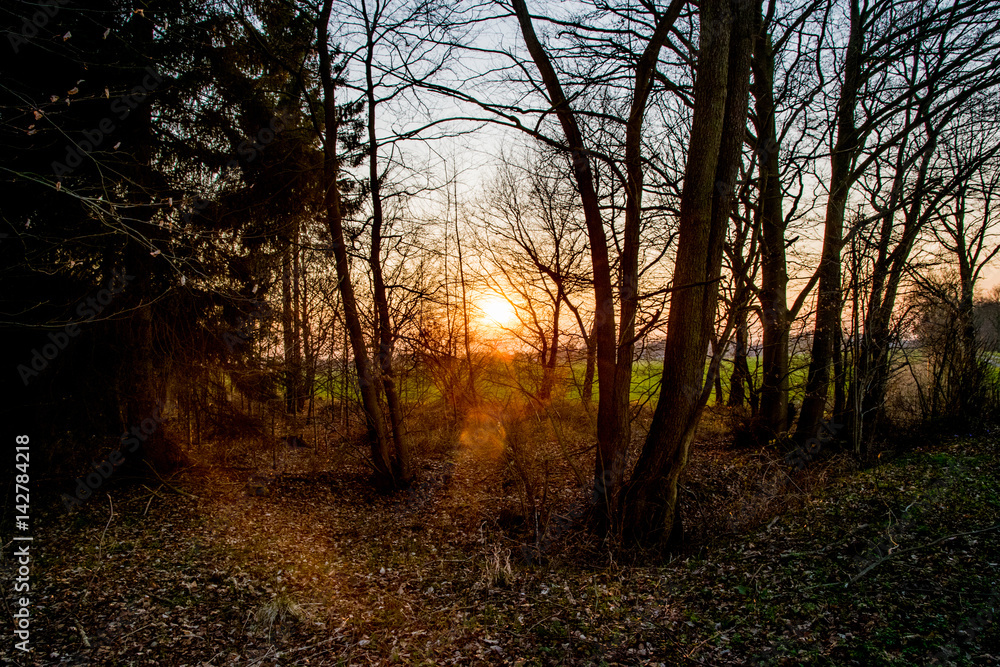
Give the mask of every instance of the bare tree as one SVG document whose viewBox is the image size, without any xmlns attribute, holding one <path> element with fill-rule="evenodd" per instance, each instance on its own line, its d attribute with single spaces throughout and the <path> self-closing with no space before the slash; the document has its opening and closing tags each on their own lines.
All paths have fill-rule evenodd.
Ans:
<svg viewBox="0 0 1000 667">
<path fill-rule="evenodd" d="M 840 252 L 845 239 L 844 226 L 850 189 L 873 164 L 931 118 L 949 115 L 979 90 L 993 85 L 998 71 L 998 42 L 991 26 L 995 25 L 998 7 L 990 0 L 970 0 L 954 6 L 932 6 L 917 2 L 873 3 L 849 0 L 848 41 L 842 67 L 840 92 L 836 104 L 836 138 L 831 154 L 823 248 L 817 273 L 819 279 L 812 352 L 807 385 L 796 435 L 801 440 L 814 436 L 826 407 L 835 338 L 840 335 L 841 301 Z M 911 57 L 919 44 L 927 45 L 914 74 L 898 73 L 898 64 Z M 880 128 L 908 113 L 906 122 L 896 124 L 894 132 L 877 133 Z"/>
<path fill-rule="evenodd" d="M 681 205 L 680 230 L 674 273 L 661 392 L 646 440 L 623 498 L 623 524 L 625 535 L 632 539 L 677 542 L 682 536 L 678 499 L 679 480 L 688 460 L 694 433 L 711 386 L 702 389 L 706 350 L 714 327 L 723 243 L 732 205 L 734 174 L 738 173 L 746 125 L 752 43 L 750 2 L 708 1 L 701 3 L 701 40 L 694 94 L 695 103 Z"/>
<path fill-rule="evenodd" d="M 322 88 L 324 171 L 326 220 L 332 242 L 346 327 L 352 349 L 369 435 L 372 461 L 377 481 L 388 486 L 396 485 L 390 445 L 390 440 L 375 385 L 375 378 L 368 355 L 350 271 L 344 232 L 344 218 L 340 188 L 340 156 L 338 152 L 342 111 L 337 104 L 338 73 L 331 52 L 329 32 L 333 0 L 325 0 L 317 17 L 317 46 Z"/>
<path fill-rule="evenodd" d="M 560 157 L 538 153 L 520 165 L 502 155 L 501 164 L 481 208 L 482 244 L 489 262 L 484 268 L 487 284 L 511 302 L 522 326 L 509 330 L 537 353 L 542 371 L 537 396 L 542 401 L 548 401 L 552 392 L 556 367 L 560 351 L 561 319 L 564 306 L 577 321 L 586 347 L 590 335 L 581 310 L 581 291 L 590 288 L 590 278 L 586 275 L 586 240 L 583 225 L 577 218 L 574 203 L 577 195 L 570 188 L 563 169 L 556 166 Z M 520 329 L 531 333 L 523 336 Z"/>
<path fill-rule="evenodd" d="M 981 381 L 977 343 L 975 313 L 975 291 L 985 269 L 1000 253 L 1000 243 L 997 239 L 997 221 L 1000 216 L 1000 145 L 995 110 L 986 99 L 978 99 L 968 112 L 958 119 L 955 129 L 942 139 L 943 169 L 956 177 L 944 189 L 947 195 L 941 205 L 933 210 L 934 218 L 932 227 L 936 240 L 944 251 L 944 261 L 956 268 L 958 286 L 956 319 L 960 333 L 956 348 L 956 365 L 963 389 L 959 394 L 959 402 L 972 397 Z M 968 413 L 972 404 L 956 406 L 956 412 Z M 930 291 L 931 285 L 923 281 L 925 291 Z"/>
<path fill-rule="evenodd" d="M 553 143 L 563 147 L 571 157 L 574 176 L 580 196 L 591 249 L 591 262 L 594 275 L 595 315 L 593 336 L 596 343 L 599 390 L 594 501 L 609 514 L 624 471 L 625 455 L 630 439 L 629 405 L 638 296 L 638 262 L 643 172 L 641 145 L 643 126 L 660 52 L 684 3 L 676 0 L 664 11 L 653 10 L 655 26 L 635 66 L 625 132 L 626 216 L 623 245 L 619 258 L 619 292 L 621 311 L 617 328 L 615 322 L 615 303 L 608 246 L 588 145 L 581 127 L 579 116 L 566 94 L 549 54 L 536 35 L 531 14 L 523 0 L 512 0 L 511 4 L 520 26 L 525 45 L 540 75 L 542 89 L 562 128 L 564 139 Z"/>
</svg>

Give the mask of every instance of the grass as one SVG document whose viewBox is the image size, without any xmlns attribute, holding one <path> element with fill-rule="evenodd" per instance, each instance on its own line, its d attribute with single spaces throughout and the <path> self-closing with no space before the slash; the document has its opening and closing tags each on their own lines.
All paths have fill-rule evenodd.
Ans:
<svg viewBox="0 0 1000 667">
<path fill-rule="evenodd" d="M 483 399 L 501 403 L 514 399 L 520 392 L 520 387 L 530 391 L 536 389 L 539 380 L 537 370 L 526 364 L 494 362 L 478 368 L 477 389 Z M 663 362 L 641 359 L 634 363 L 630 394 L 630 401 L 635 404 L 656 401 L 663 372 Z M 398 385 L 401 396 L 409 402 L 433 403 L 443 399 L 442 390 L 427 373 L 408 373 L 398 378 Z M 565 392 L 563 398 L 577 403 L 581 401 L 581 390 L 585 373 L 585 363 L 580 361 L 560 368 L 559 372 Z M 342 376 L 335 375 L 332 383 L 325 381 L 316 387 L 317 398 L 328 401 L 332 395 L 338 401 L 345 397 L 354 402 L 361 400 L 354 382 L 349 383 L 346 395 L 343 391 Z M 793 359 L 794 369 L 790 377 L 793 386 L 804 385 L 806 372 L 805 363 L 795 364 Z M 732 363 L 721 364 L 720 372 L 724 389 L 728 395 L 732 372 Z M 752 376 L 759 385 L 760 361 L 755 357 L 748 357 L 748 363 Z M 592 396 L 597 397 L 599 383 L 595 375 Z M 715 405 L 715 392 L 709 399 L 709 405 Z M 331 383 L 334 388 L 333 392 L 328 389 Z"/>
</svg>

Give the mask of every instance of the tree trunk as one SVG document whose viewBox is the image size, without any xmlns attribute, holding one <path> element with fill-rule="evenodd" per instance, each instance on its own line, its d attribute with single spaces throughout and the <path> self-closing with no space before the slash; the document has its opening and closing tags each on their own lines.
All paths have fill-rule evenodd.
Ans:
<svg viewBox="0 0 1000 667">
<path fill-rule="evenodd" d="M 540 400 L 547 401 L 551 398 L 555 377 L 555 371 L 559 346 L 559 320 L 562 297 L 560 296 L 555 299 L 553 313 L 553 325 L 549 347 L 547 354 L 543 354 L 542 364 L 543 370 L 543 375 L 539 395 Z"/>
<path fill-rule="evenodd" d="M 596 354 L 597 348 L 592 334 L 585 342 L 587 352 L 584 379 L 581 394 L 582 401 L 588 407 L 592 400 L 596 361 Z"/>
<path fill-rule="evenodd" d="M 621 281 L 619 286 L 621 314 L 616 338 L 615 312 L 608 245 L 587 150 L 575 114 L 566 96 L 550 59 L 537 38 L 524 0 L 511 0 L 526 46 L 541 76 L 552 107 L 561 124 L 569 151 L 587 228 L 594 276 L 595 314 L 593 337 L 596 341 L 598 386 L 597 447 L 593 493 L 594 504 L 603 509 L 605 520 L 610 518 L 624 471 L 625 455 L 630 439 L 630 396 L 638 286 L 638 255 L 642 184 L 641 135 L 647 104 L 660 51 L 678 15 L 685 4 L 684 0 L 673 0 L 667 11 L 660 15 L 656 28 L 637 63 L 629 115 L 626 127 L 626 217 L 623 246 L 620 261 Z"/>
<path fill-rule="evenodd" d="M 293 411 L 296 415 L 302 410 L 304 398 L 303 394 L 302 331 L 304 313 L 300 310 L 301 288 L 301 275 L 302 263 L 300 243 L 300 221 L 295 221 L 292 242 L 292 300 L 293 362 L 292 366 L 293 388 Z"/>
<path fill-rule="evenodd" d="M 392 487 L 396 484 L 391 464 L 389 438 L 379 402 L 349 270 L 348 257 L 344 236 L 341 197 L 338 184 L 339 168 L 337 149 L 339 126 L 339 113 L 336 106 L 335 93 L 336 89 L 329 50 L 328 30 L 333 0 L 324 0 L 318 27 L 318 45 L 323 95 L 325 129 L 324 146 L 324 182 L 327 188 L 325 202 L 327 224 L 332 241 L 345 324 L 353 354 L 362 402 L 369 434 L 370 446 L 376 481 L 380 485 Z"/>
<path fill-rule="evenodd" d="M 595 315 L 592 338 L 596 344 L 598 387 L 597 448 L 595 468 L 594 500 L 599 507 L 610 509 L 612 496 L 619 483 L 624 457 L 618 450 L 623 425 L 621 418 L 623 411 L 614 402 L 622 396 L 616 393 L 616 340 L 615 311 L 608 246 L 588 153 L 573 110 L 563 90 L 551 61 L 537 38 L 524 0 L 513 0 L 512 5 L 516 13 L 526 46 L 543 80 L 551 105 L 561 124 L 570 154 L 574 176 L 579 192 L 590 245 L 595 297 Z"/>
<path fill-rule="evenodd" d="M 846 388 L 847 370 L 850 366 L 847 359 L 850 348 L 844 350 L 843 339 L 843 332 L 838 330 L 833 339 L 833 366 L 834 372 L 833 376 L 834 394 L 833 414 L 838 417 L 844 413 L 847 400 Z"/>
<path fill-rule="evenodd" d="M 301 279 L 302 283 L 300 311 L 303 355 L 304 359 L 304 371 L 303 376 L 304 382 L 301 393 L 304 400 L 308 400 L 309 405 L 307 423 L 312 420 L 315 391 L 316 373 L 316 351 L 313 346 L 310 323 L 310 314 L 308 306 L 307 277 L 307 272 L 304 262 L 301 267 Z"/>
<path fill-rule="evenodd" d="M 681 202 L 680 225 L 668 326 L 661 392 L 645 444 L 623 497 L 623 529 L 626 539 L 641 541 L 664 540 L 669 544 L 679 538 L 681 521 L 677 503 L 679 478 L 687 462 L 693 435 L 707 396 L 702 389 L 705 360 L 714 323 L 723 243 L 732 200 L 733 174 L 737 172 L 745 130 L 749 80 L 749 58 L 751 47 L 749 2 L 705 0 L 701 4 L 701 41 L 695 89 L 695 104 Z"/>
<path fill-rule="evenodd" d="M 788 355 L 790 320 L 787 303 L 787 269 L 785 247 L 786 224 L 783 213 L 779 163 L 780 145 L 777 141 L 773 84 L 774 76 L 774 55 L 770 37 L 763 29 L 759 10 L 757 14 L 758 33 L 755 40 L 754 75 L 755 118 L 757 125 L 762 246 L 761 251 L 762 286 L 760 292 L 762 332 L 762 376 L 756 438 L 758 442 L 766 443 L 787 430 L 789 361 Z"/>
<path fill-rule="evenodd" d="M 748 360 L 748 342 L 749 334 L 746 309 L 741 309 L 737 316 L 735 347 L 728 405 L 732 407 L 742 407 L 746 400 L 746 387 L 749 383 L 750 379 Z"/>
<path fill-rule="evenodd" d="M 722 383 L 721 372 L 715 376 L 714 381 L 715 401 L 716 405 L 721 406 L 725 404 L 725 395 Z M 724 358 L 724 352 L 720 352 L 720 342 L 713 332 L 710 342 L 711 355 L 714 357 L 721 354 Z"/>
<path fill-rule="evenodd" d="M 851 380 L 851 395 L 845 415 L 859 456 L 865 455 L 867 447 L 884 417 L 884 406 L 891 370 L 891 321 L 899 288 L 913 247 L 927 219 L 924 197 L 929 169 L 936 144 L 936 133 L 928 123 L 928 143 L 923 149 L 923 156 L 914 187 L 913 202 L 905 208 L 902 235 L 895 223 L 896 211 L 901 204 L 908 162 L 904 157 L 907 141 L 900 141 L 896 163 L 896 176 L 892 195 L 880 229 L 879 242 L 872 270 L 870 291 L 867 297 L 864 331 L 858 346 L 858 359 L 854 360 L 854 376 Z M 892 241 L 898 237 L 898 242 L 892 247 Z"/>
<path fill-rule="evenodd" d="M 295 414 L 296 396 L 296 386 L 294 372 L 294 332 L 292 298 L 291 271 L 292 256 L 290 242 L 285 247 L 282 254 L 282 274 L 281 278 L 282 292 L 282 330 L 284 369 L 284 401 L 286 414 Z"/>
<path fill-rule="evenodd" d="M 140 475 L 148 474 L 147 463 L 161 473 L 167 473 L 187 461 L 185 455 L 175 442 L 166 437 L 162 422 L 165 409 L 171 354 L 159 348 L 158 320 L 164 316 L 155 293 L 145 292 L 143 287 L 158 283 L 147 247 L 130 238 L 125 241 L 121 259 L 121 271 L 133 277 L 121 305 L 127 316 L 114 324 L 122 333 L 114 339 L 126 341 L 120 372 L 118 403 L 126 430 L 139 441 L 139 448 L 129 456 L 126 465 L 130 471 Z M 122 165 L 121 178 L 127 183 L 126 196 L 131 206 L 128 214 L 131 222 L 151 224 L 158 207 L 150 204 L 149 193 L 162 186 L 151 166 L 154 160 L 153 99 L 148 97 L 121 122 L 118 128 L 123 134 L 136 140 L 132 155 L 133 160 Z M 138 13 L 129 18 L 126 27 L 130 42 L 136 45 L 136 53 L 150 53 L 154 40 L 154 17 Z M 115 265 L 111 252 L 105 255 L 104 269 L 113 274 Z M 141 71 L 139 66 L 134 66 L 136 74 Z"/>
<path fill-rule="evenodd" d="M 373 296 L 376 312 L 378 339 L 378 358 L 381 384 L 386 400 L 394 450 L 392 462 L 394 478 L 397 484 L 404 487 L 412 483 L 413 471 L 409 444 L 405 437 L 401 404 L 396 387 L 393 366 L 394 343 L 388 303 L 388 297 L 381 262 L 382 235 L 384 224 L 384 216 L 381 195 L 381 185 L 378 173 L 378 148 L 376 128 L 376 111 L 375 86 L 373 78 L 373 57 L 374 53 L 373 28 L 369 21 L 366 4 L 362 3 L 366 25 L 367 43 L 365 66 L 367 89 L 367 125 L 369 148 L 369 177 L 373 219 L 372 223 L 370 260 L 373 284 Z"/>
<path fill-rule="evenodd" d="M 975 319 L 974 294 L 975 280 L 972 272 L 960 267 L 960 289 L 957 318 L 959 347 L 958 362 L 958 374 L 962 389 L 951 393 L 958 398 L 957 413 L 962 417 L 976 417 L 975 411 L 979 410 L 983 389 L 983 377 L 978 362 Z M 962 263 L 971 268 L 971 264 Z"/>
<path fill-rule="evenodd" d="M 840 259 L 847 198 L 852 181 L 851 173 L 854 159 L 859 150 L 859 140 L 855 124 L 855 110 L 861 78 L 862 46 L 863 35 L 858 0 L 851 0 L 851 26 L 844 66 L 844 79 L 837 112 L 837 140 L 831 158 L 831 176 L 827 206 L 823 248 L 820 261 L 818 289 L 812 353 L 807 379 L 805 396 L 797 425 L 796 437 L 801 443 L 816 436 L 827 405 L 833 354 L 833 342 L 841 327 L 841 282 Z"/>
</svg>

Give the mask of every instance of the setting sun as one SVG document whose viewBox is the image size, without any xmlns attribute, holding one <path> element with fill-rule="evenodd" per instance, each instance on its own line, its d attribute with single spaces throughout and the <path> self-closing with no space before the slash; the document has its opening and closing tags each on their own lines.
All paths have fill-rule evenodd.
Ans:
<svg viewBox="0 0 1000 667">
<path fill-rule="evenodd" d="M 511 304 L 501 297 L 489 297 L 478 301 L 477 306 L 483 314 L 483 320 L 493 324 L 504 326 L 512 323 L 516 316 L 516 314 Z"/>
</svg>

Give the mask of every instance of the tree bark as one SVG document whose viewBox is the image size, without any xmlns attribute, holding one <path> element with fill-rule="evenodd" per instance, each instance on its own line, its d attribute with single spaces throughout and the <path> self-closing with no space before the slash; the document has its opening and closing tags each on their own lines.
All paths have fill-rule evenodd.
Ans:
<svg viewBox="0 0 1000 667">
<path fill-rule="evenodd" d="M 765 32 L 759 9 L 757 15 L 758 33 L 755 40 L 753 64 L 756 132 L 758 137 L 759 182 L 761 221 L 761 270 L 762 280 L 760 293 L 762 333 L 760 407 L 757 419 L 756 440 L 764 444 L 787 430 L 789 361 L 788 354 L 790 321 L 787 300 L 787 273 L 785 236 L 786 224 L 783 213 L 779 163 L 780 146 L 776 132 L 774 92 L 774 54 L 769 34 Z"/>
<path fill-rule="evenodd" d="M 728 406 L 733 407 L 742 407 L 746 401 L 746 388 L 750 380 L 750 374 L 748 362 L 748 342 L 749 334 L 746 310 L 742 309 L 737 315 L 734 358 L 733 363 L 733 371 L 731 376 Z"/>
<path fill-rule="evenodd" d="M 638 286 L 638 258 L 642 184 L 641 133 L 660 51 L 685 1 L 674 0 L 666 11 L 658 17 L 657 25 L 636 66 L 629 117 L 626 123 L 626 218 L 622 251 L 619 259 L 621 312 L 617 328 L 608 245 L 588 153 L 575 113 L 568 100 L 549 57 L 536 35 L 524 0 L 511 0 L 528 51 L 539 72 L 550 103 L 562 127 L 580 196 L 590 244 L 595 296 L 595 317 L 592 337 L 596 345 L 598 389 L 597 443 L 593 492 L 593 500 L 603 511 L 603 519 L 610 519 L 624 472 L 626 451 L 630 440 L 630 396 Z"/>
<path fill-rule="evenodd" d="M 667 336 L 661 392 L 646 441 L 622 500 L 623 533 L 627 540 L 678 542 L 681 533 L 678 494 L 680 476 L 687 462 L 694 431 L 708 395 L 702 389 L 705 360 L 714 323 L 723 243 L 731 204 L 733 177 L 738 167 L 745 129 L 749 82 L 750 38 L 748 1 L 704 0 L 701 4 L 701 35 L 692 128 L 681 201 L 680 224 Z"/>
<path fill-rule="evenodd" d="M 796 439 L 803 442 L 815 436 L 826 409 L 831 375 L 834 336 L 840 335 L 841 299 L 841 281 L 840 258 L 847 199 L 852 181 L 851 175 L 854 159 L 859 150 L 859 139 L 855 123 L 855 111 L 861 79 L 863 29 L 858 0 L 850 0 L 850 32 L 844 66 L 844 78 L 837 113 L 837 139 L 831 158 L 831 176 L 827 206 L 823 248 L 820 261 L 816 312 L 811 359 L 807 377 L 806 390 L 796 432 Z"/>
<path fill-rule="evenodd" d="M 282 312 L 281 316 L 284 368 L 284 400 L 286 413 L 295 415 L 301 407 L 300 387 L 301 381 L 301 347 L 299 337 L 299 286 L 297 252 L 293 251 L 293 245 L 298 242 L 294 234 L 284 240 L 285 244 L 282 254 L 282 272 L 281 277 L 282 299 Z"/>
<path fill-rule="evenodd" d="M 618 485 L 623 465 L 623 455 L 618 449 L 621 429 L 626 425 L 621 423 L 622 410 L 613 404 L 620 394 L 616 394 L 616 350 L 615 311 L 608 246 L 588 153 L 573 110 L 563 91 L 562 86 L 547 54 L 537 38 L 524 0 L 513 0 L 512 4 L 516 13 L 527 49 L 540 73 L 551 104 L 560 122 L 571 157 L 574 176 L 579 192 L 590 244 L 595 296 L 595 315 L 592 338 L 595 342 L 597 351 L 598 399 L 597 438 L 598 442 L 595 467 L 594 501 L 601 507 L 610 508 L 610 499 Z"/>
<path fill-rule="evenodd" d="M 378 173 L 378 145 L 376 129 L 376 111 L 377 105 L 373 75 L 374 44 L 373 39 L 374 26 L 370 23 L 366 2 L 361 2 L 366 25 L 367 47 L 365 61 L 370 194 L 372 205 L 372 224 L 370 262 L 372 270 L 373 296 L 376 313 L 378 340 L 378 358 L 381 384 L 386 401 L 394 451 L 392 460 L 393 476 L 397 485 L 408 486 L 414 477 L 409 444 L 405 436 L 401 404 L 395 382 L 393 363 L 394 342 L 388 302 L 388 296 L 381 263 L 382 239 L 384 216 L 381 193 L 381 183 Z"/>
<path fill-rule="evenodd" d="M 329 24 L 333 0 L 324 0 L 318 24 L 318 45 L 323 93 L 324 129 L 324 180 L 327 189 L 325 199 L 326 219 L 332 242 L 345 324 L 354 358 L 362 402 L 369 434 L 370 447 L 376 482 L 380 485 L 392 487 L 396 485 L 390 458 L 389 439 L 377 393 L 349 270 L 347 249 L 344 238 L 342 205 L 339 187 L 339 160 L 337 154 L 339 118 L 335 97 L 336 88 L 329 49 Z"/>
<path fill-rule="evenodd" d="M 913 189 L 913 201 L 904 208 L 904 219 L 901 235 L 895 221 L 896 213 L 902 204 L 904 184 L 910 161 L 903 158 L 909 142 L 902 140 L 898 149 L 893 189 L 880 229 L 865 310 L 864 332 L 859 343 L 845 416 L 856 446 L 856 454 L 863 456 L 867 453 L 866 448 L 884 416 L 884 404 L 891 371 L 891 321 L 899 288 L 913 247 L 928 218 L 923 208 L 934 204 L 926 201 L 928 172 L 936 144 L 936 131 L 927 123 L 928 144 L 920 151 L 923 155 Z M 898 242 L 892 247 L 893 239 L 898 237 Z"/>
<path fill-rule="evenodd" d="M 548 401 L 551 397 L 555 379 L 555 371 L 559 346 L 559 321 L 562 299 L 561 295 L 554 300 L 553 307 L 553 322 L 550 342 L 547 354 L 543 353 L 542 365 L 543 375 L 539 395 L 540 400 Z"/>
</svg>

